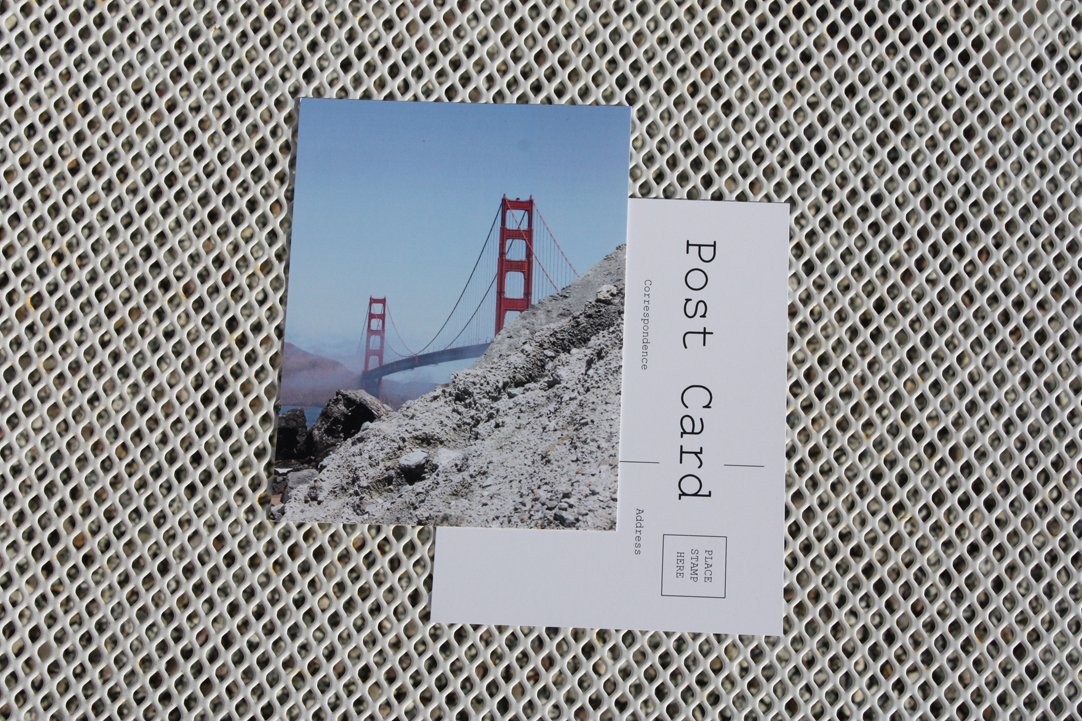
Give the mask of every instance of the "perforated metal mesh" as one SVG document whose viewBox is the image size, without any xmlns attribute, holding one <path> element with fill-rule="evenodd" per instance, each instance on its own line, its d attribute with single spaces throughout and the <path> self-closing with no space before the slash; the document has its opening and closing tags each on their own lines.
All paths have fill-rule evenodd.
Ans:
<svg viewBox="0 0 1082 721">
<path fill-rule="evenodd" d="M 939 2 L 739 2 L 457 4 L 13 2 L 0 0 L 2 375 L 0 462 L 0 718 L 805 718 L 1062 718 L 1081 715 L 1079 396 L 1080 72 L 1082 13 L 1071 0 Z M 785 637 L 769 638 L 432 625 L 426 613 L 433 545 L 427 529 L 268 525 L 266 480 L 281 343 L 297 98 L 302 96 L 547 103 L 627 103 L 634 108 L 629 188 L 634 196 L 788 201 L 792 214 Z"/>
</svg>

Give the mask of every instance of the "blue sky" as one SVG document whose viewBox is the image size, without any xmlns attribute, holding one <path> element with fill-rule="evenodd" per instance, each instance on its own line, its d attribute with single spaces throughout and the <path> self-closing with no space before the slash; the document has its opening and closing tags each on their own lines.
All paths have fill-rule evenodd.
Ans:
<svg viewBox="0 0 1082 721">
<path fill-rule="evenodd" d="M 405 342 L 415 348 L 424 345 L 436 332 L 459 294 L 484 242 L 503 195 L 525 198 L 531 196 L 574 267 L 582 273 L 626 240 L 630 115 L 627 107 L 513 105 L 305 99 L 301 103 L 286 318 L 286 340 L 306 350 L 342 360 L 353 354 L 361 338 L 369 296 L 385 297 Z"/>
</svg>

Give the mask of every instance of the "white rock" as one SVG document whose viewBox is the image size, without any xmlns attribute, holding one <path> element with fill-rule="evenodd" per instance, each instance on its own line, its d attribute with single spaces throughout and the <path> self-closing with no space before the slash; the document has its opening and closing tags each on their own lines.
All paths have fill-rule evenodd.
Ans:
<svg viewBox="0 0 1082 721">
<path fill-rule="evenodd" d="M 618 289 L 612 285 L 607 284 L 600 287 L 596 295 L 596 301 L 604 303 L 612 303 L 618 293 Z"/>
<path fill-rule="evenodd" d="M 436 468 L 440 469 L 452 471 L 460 469 L 464 456 L 462 451 L 453 450 L 445 448 L 440 448 L 436 453 L 434 461 Z"/>
<path fill-rule="evenodd" d="M 287 486 L 292 489 L 297 488 L 298 486 L 307 484 L 316 479 L 319 475 L 317 470 L 313 469 L 304 469 L 287 474 Z"/>
<path fill-rule="evenodd" d="M 398 466 L 402 471 L 407 473 L 416 471 L 422 467 L 428 460 L 428 453 L 422 449 L 415 449 L 399 459 Z"/>
</svg>

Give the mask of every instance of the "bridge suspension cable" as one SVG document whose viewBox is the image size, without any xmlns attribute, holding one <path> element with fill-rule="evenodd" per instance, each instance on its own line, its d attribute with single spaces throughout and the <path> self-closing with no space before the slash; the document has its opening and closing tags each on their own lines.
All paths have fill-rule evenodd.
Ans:
<svg viewBox="0 0 1082 721">
<path fill-rule="evenodd" d="M 486 344 L 493 338 L 490 317 L 495 314 L 484 310 L 488 304 L 495 311 L 496 295 L 493 291 L 498 279 L 497 266 L 498 243 L 494 243 L 495 231 L 505 208 L 502 202 L 491 224 L 488 233 L 469 275 L 452 308 L 435 334 L 419 351 L 412 350 L 398 329 L 395 319 L 388 309 L 387 315 L 396 338 L 406 352 L 402 353 L 388 342 L 387 350 L 401 358 L 416 357 L 428 353 L 447 351 L 455 346 Z M 532 231 L 508 240 L 506 253 L 531 258 L 536 282 L 531 283 L 528 304 L 534 304 L 549 295 L 560 291 L 578 277 L 577 271 L 568 259 L 531 197 L 528 211 L 507 212 L 506 227 L 514 231 L 525 231 L 531 225 Z M 472 313 L 460 324 L 458 332 L 445 343 L 437 343 L 441 336 L 449 336 L 449 329 L 459 325 L 453 320 L 472 307 Z M 531 210 L 541 222 L 531 222 L 529 216 Z M 509 297 L 515 297 L 512 283 L 508 282 Z M 486 275 L 490 282 L 481 286 Z M 519 292 L 526 289 L 519 284 Z M 523 243 L 528 243 L 528 248 L 523 249 Z M 440 351 L 429 351 L 436 346 Z"/>
<path fill-rule="evenodd" d="M 540 268 L 545 276 L 556 292 L 558 292 L 560 289 L 553 280 L 539 259 L 538 258 L 537 262 Z"/>
<path fill-rule="evenodd" d="M 498 277 L 493 276 L 486 288 L 472 282 L 485 274 L 485 269 L 495 269 L 497 245 L 494 241 L 499 216 L 503 209 L 502 205 L 491 225 L 485 242 L 468 279 L 451 311 L 432 340 L 421 349 L 420 354 L 434 347 L 446 350 L 456 345 L 471 345 L 488 342 L 493 337 L 489 319 L 492 314 L 485 310 L 486 305 L 495 309 L 496 298 L 493 292 Z M 530 237 L 529 257 L 533 260 L 535 282 L 531 284 L 529 304 L 536 303 L 548 295 L 559 292 L 578 277 L 578 273 L 558 243 L 535 203 L 530 203 L 541 223 L 532 223 L 533 231 Z M 452 326 L 457 311 L 473 306 L 470 316 L 466 318 L 457 332 L 445 344 L 435 342 Z M 529 222 L 528 213 L 510 213 L 508 227 L 521 232 Z M 523 239 L 510 240 L 507 252 L 527 255 L 521 250 L 513 251 L 515 243 L 522 247 Z"/>
<path fill-rule="evenodd" d="M 469 328 L 471 323 L 477 315 L 485 301 L 488 297 L 488 293 L 492 291 L 496 281 L 496 277 L 494 275 L 485 294 L 476 307 L 473 313 L 466 323 L 456 336 L 448 344 L 444 349 L 445 350 L 451 347 L 465 331 Z"/>
<path fill-rule="evenodd" d="M 540 211 L 535 204 L 534 210 L 541 223 L 534 226 L 533 258 L 539 269 L 548 283 L 538 282 L 533 287 L 531 303 L 536 303 L 549 294 L 560 291 L 578 277 L 577 272 L 556 240 Z"/>
<path fill-rule="evenodd" d="M 391 322 L 392 329 L 394 330 L 396 336 L 409 355 L 418 355 L 418 353 L 411 350 L 402 337 L 397 328 L 393 317 L 388 306 L 387 314 Z M 399 354 L 392 348 L 395 353 L 403 357 L 407 357 L 404 354 Z"/>
<path fill-rule="evenodd" d="M 411 353 L 407 354 L 402 353 L 395 348 L 389 341 L 386 341 L 386 349 L 392 353 L 399 358 L 406 358 L 416 354 Z"/>
<path fill-rule="evenodd" d="M 471 283 L 491 242 L 493 231 L 499 218 L 499 209 L 494 217 L 488 234 L 469 277 L 466 282 L 459 296 L 447 317 L 439 329 L 429 342 L 418 353 L 424 353 L 436 340 L 447 326 L 453 316 L 461 303 L 467 291 L 471 287 Z M 484 299 L 482 296 L 482 303 Z"/>
<path fill-rule="evenodd" d="M 539 209 L 537 209 L 535 204 L 535 208 L 538 216 L 541 219 L 543 226 L 564 260 L 571 269 L 577 279 L 579 275 L 556 240 Z"/>
</svg>

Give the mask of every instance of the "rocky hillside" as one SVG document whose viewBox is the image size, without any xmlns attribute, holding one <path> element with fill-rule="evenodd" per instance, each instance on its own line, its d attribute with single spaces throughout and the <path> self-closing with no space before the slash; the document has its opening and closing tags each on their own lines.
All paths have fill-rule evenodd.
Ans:
<svg viewBox="0 0 1082 721">
<path fill-rule="evenodd" d="M 334 450 L 312 471 L 290 473 L 285 505 L 274 513 L 285 520 L 548 528 L 607 529 L 615 528 L 622 342 L 624 253 L 623 245 L 571 285 L 521 314 L 497 337 L 487 353 L 468 369 L 454 374 L 450 383 L 369 423 Z"/>
</svg>

